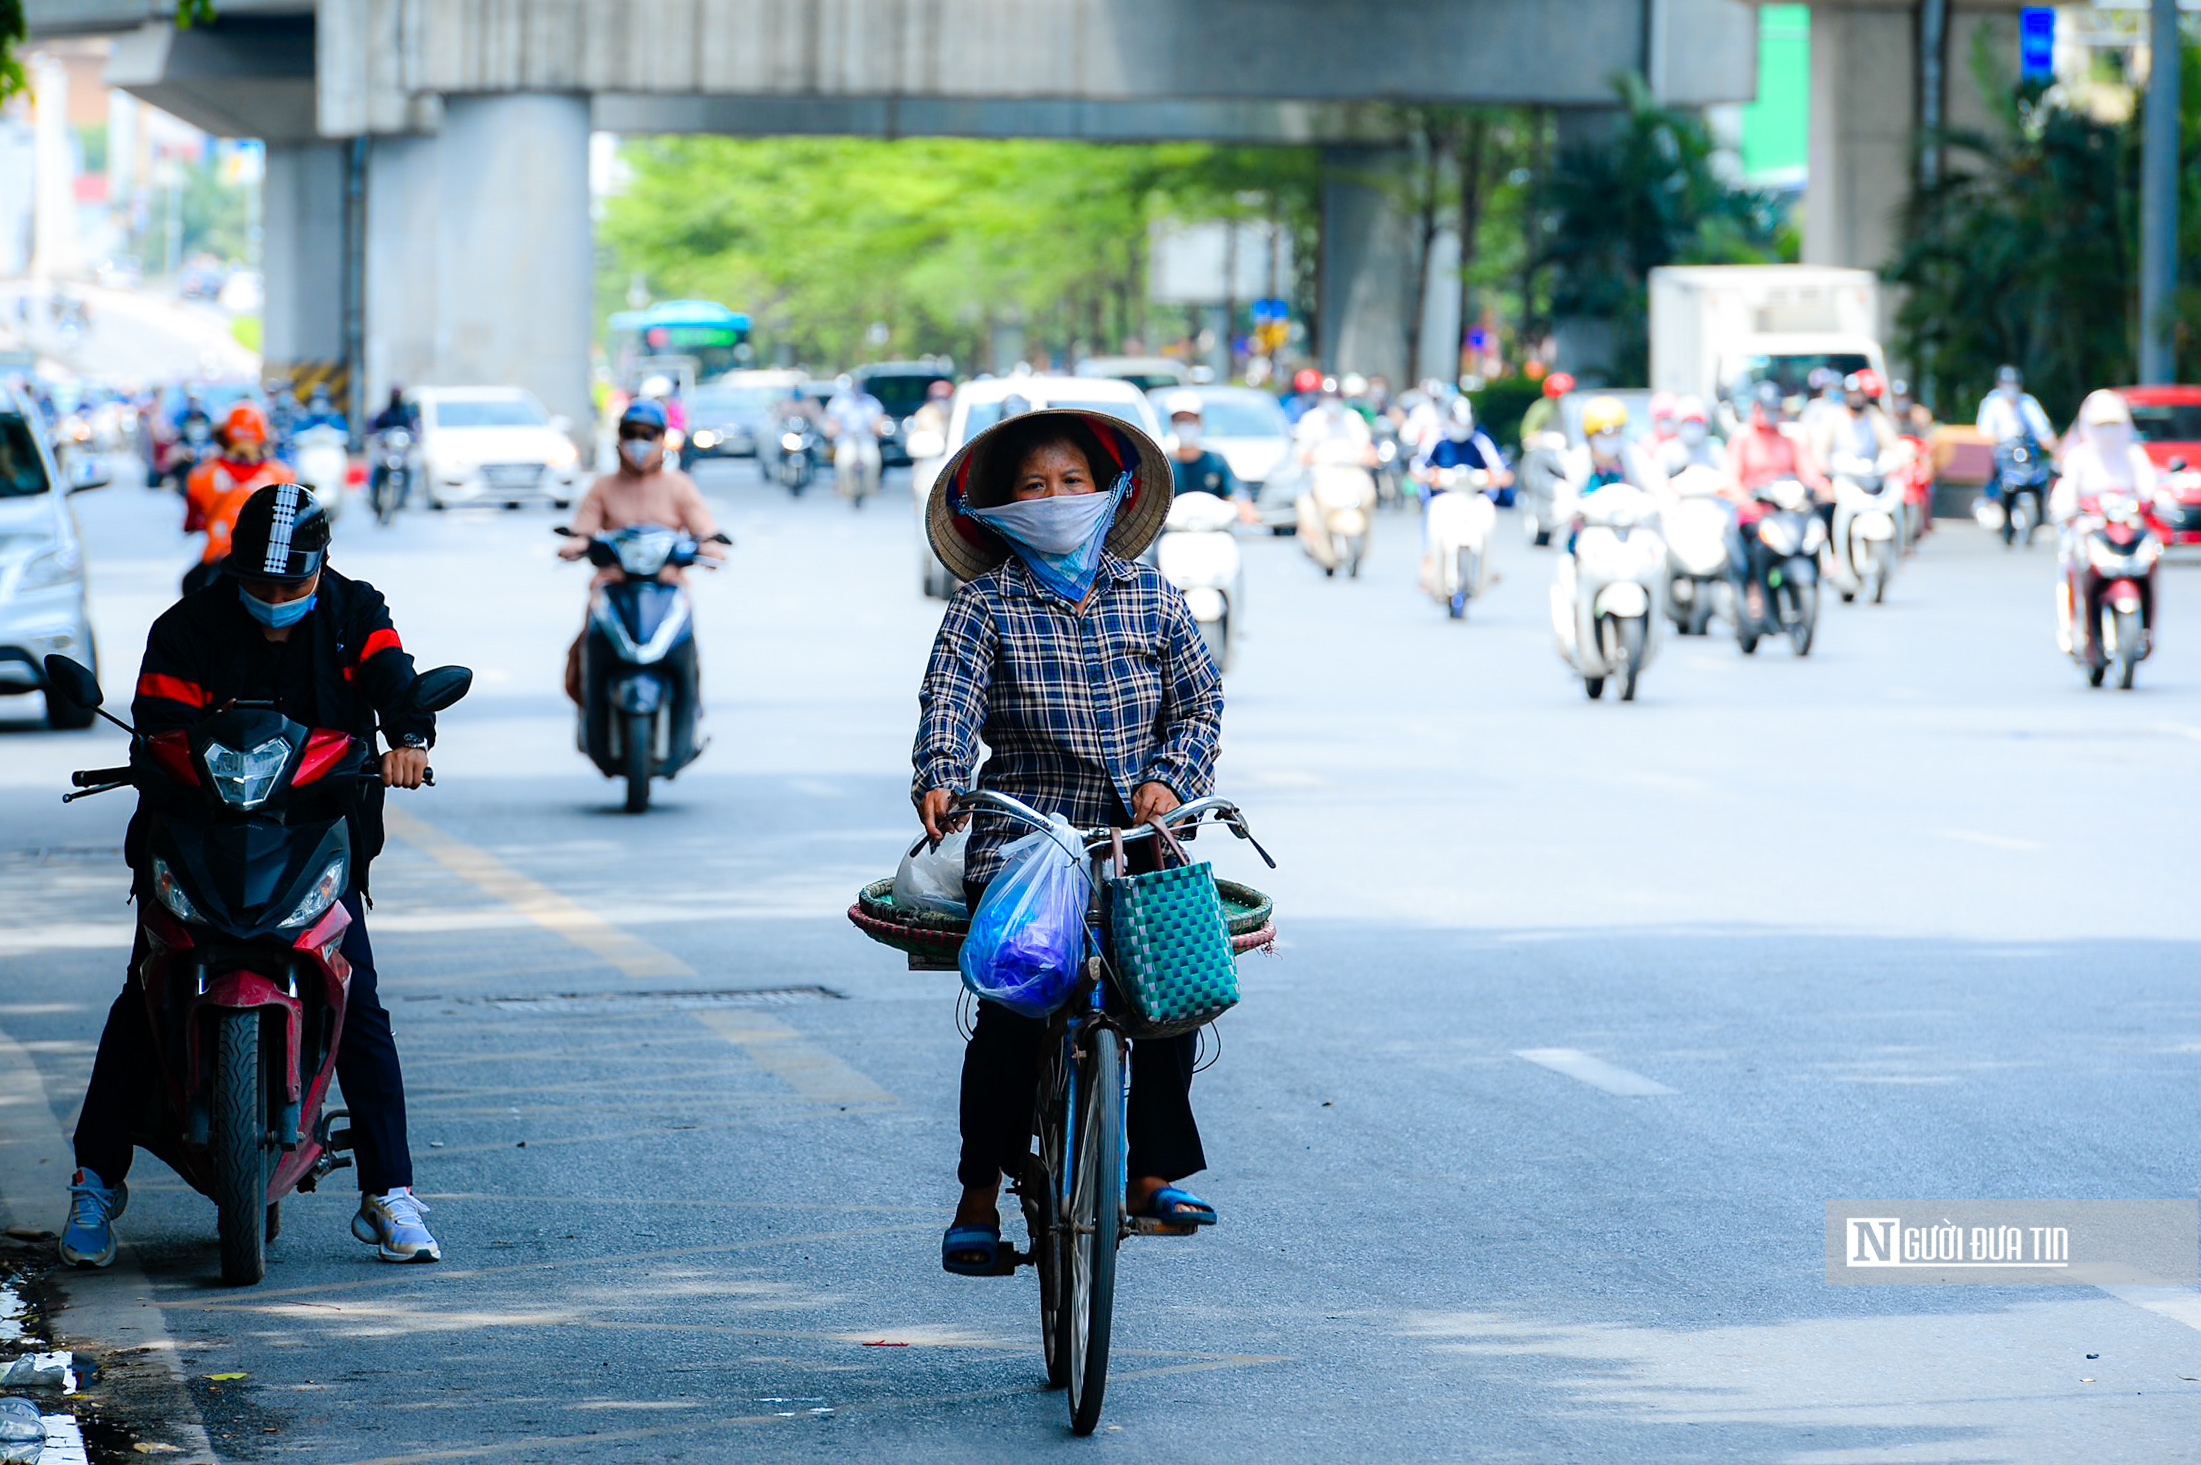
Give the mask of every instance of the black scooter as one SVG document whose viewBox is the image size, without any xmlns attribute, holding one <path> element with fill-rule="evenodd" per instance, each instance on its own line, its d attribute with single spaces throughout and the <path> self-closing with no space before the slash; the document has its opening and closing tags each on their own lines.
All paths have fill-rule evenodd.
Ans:
<svg viewBox="0 0 2201 1465">
<path fill-rule="evenodd" d="M 2029 436 L 1995 446 L 1996 493 L 2003 512 L 2001 536 L 2006 547 L 2021 541 L 2030 548 L 2036 530 L 2045 517 L 2045 502 L 2054 469 L 2036 441 Z"/>
<path fill-rule="evenodd" d="M 625 779 L 625 811 L 638 814 L 648 808 L 652 778 L 672 779 L 699 755 L 706 743 L 698 735 L 701 712 L 691 602 L 685 585 L 658 580 L 661 570 L 716 562 L 700 558 L 700 545 L 691 535 L 646 523 L 590 537 L 586 556 L 591 564 L 618 572 L 592 594 L 581 654 L 580 748 L 607 777 Z M 570 528 L 555 526 L 557 535 L 574 537 Z M 721 532 L 711 542 L 732 544 Z"/>
<path fill-rule="evenodd" d="M 789 413 L 778 425 L 776 439 L 778 448 L 777 477 L 793 496 L 799 496 L 815 477 L 821 441 L 815 425 L 807 416 Z"/>
<path fill-rule="evenodd" d="M 1794 478 L 1776 480 L 1754 495 L 1768 510 L 1756 523 L 1744 527 L 1744 583 L 1738 588 L 1736 612 L 1738 643 L 1744 655 L 1754 654 L 1762 637 L 1787 634 L 1797 657 L 1809 655 L 1814 639 L 1819 600 L 1818 556 L 1827 543 L 1826 529 L 1803 485 Z"/>
</svg>

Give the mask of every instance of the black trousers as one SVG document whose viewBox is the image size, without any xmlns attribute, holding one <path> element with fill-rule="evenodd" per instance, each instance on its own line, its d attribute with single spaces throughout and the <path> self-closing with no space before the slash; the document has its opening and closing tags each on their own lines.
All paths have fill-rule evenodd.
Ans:
<svg viewBox="0 0 2201 1465">
<path fill-rule="evenodd" d="M 337 1060 L 337 1082 L 349 1115 L 359 1189 L 376 1194 L 413 1184 L 402 1076 L 389 1014 L 379 1001 L 375 965 L 357 892 L 342 899 L 352 918 L 339 949 L 352 967 L 347 1007 Z M 141 932 L 124 989 L 110 1008 L 73 1140 L 77 1166 L 94 1171 L 110 1187 L 126 1176 L 133 1158 L 132 1125 L 147 1107 L 150 1086 L 158 1083 L 158 1056 L 143 997 L 134 973 L 146 953 Z"/>
<path fill-rule="evenodd" d="M 961 1078 L 960 1117 L 962 1144 L 958 1178 L 967 1189 L 997 1186 L 1002 1175 L 1017 1175 L 1032 1149 L 1034 1107 L 1047 1024 L 982 999 L 971 1039 L 967 1043 Z M 1126 1117 L 1127 1169 L 1130 1177 L 1157 1176 L 1173 1181 L 1205 1169 L 1206 1162 L 1189 1095 L 1197 1053 L 1197 1032 L 1172 1038 L 1138 1040 L 1132 1047 Z M 1156 842 L 1148 839 L 1127 848 L 1133 871 L 1158 869 Z M 975 911 L 984 887 L 966 887 L 967 906 Z"/>
</svg>

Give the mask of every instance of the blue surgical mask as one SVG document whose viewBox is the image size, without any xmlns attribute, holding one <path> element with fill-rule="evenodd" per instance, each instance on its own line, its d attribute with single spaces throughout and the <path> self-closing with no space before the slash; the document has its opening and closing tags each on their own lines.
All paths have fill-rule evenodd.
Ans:
<svg viewBox="0 0 2201 1465">
<path fill-rule="evenodd" d="M 300 622 L 313 608 L 318 592 L 285 602 L 267 602 L 252 596 L 239 586 L 240 599 L 248 613 L 259 623 L 270 628 L 285 628 Z"/>
<path fill-rule="evenodd" d="M 1043 589 L 1073 603 L 1081 601 L 1097 576 L 1101 553 L 1117 507 L 1132 481 L 1131 472 L 1122 472 L 1109 492 L 1051 496 L 990 508 L 971 508 L 966 512 L 1003 536 Z"/>
</svg>

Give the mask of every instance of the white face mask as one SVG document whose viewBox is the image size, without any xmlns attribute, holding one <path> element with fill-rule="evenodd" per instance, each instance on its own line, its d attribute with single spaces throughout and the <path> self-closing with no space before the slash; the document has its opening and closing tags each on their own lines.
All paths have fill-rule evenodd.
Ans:
<svg viewBox="0 0 2201 1465">
<path fill-rule="evenodd" d="M 1446 423 L 1445 432 L 1447 439 L 1455 443 L 1465 443 L 1472 436 L 1472 425 L 1455 420 Z"/>
<path fill-rule="evenodd" d="M 1092 540 L 1115 506 L 1115 494 L 1095 492 L 1027 499 L 998 507 L 969 510 L 974 517 L 996 528 L 1014 540 L 1044 554 L 1063 555 L 1072 553 Z"/>
<path fill-rule="evenodd" d="M 646 471 L 653 456 L 659 452 L 659 446 L 656 442 L 639 439 L 629 439 L 621 442 L 619 446 L 623 459 L 637 471 Z"/>
<path fill-rule="evenodd" d="M 1199 421 L 1184 420 L 1175 423 L 1175 435 L 1179 446 L 1190 449 L 1198 447 L 1202 437 Z"/>
<path fill-rule="evenodd" d="M 1608 431 L 1590 435 L 1589 441 L 1593 451 L 1600 456 L 1609 457 L 1617 455 L 1622 442 L 1622 434 L 1616 431 Z"/>
<path fill-rule="evenodd" d="M 1688 446 L 1692 447 L 1702 444 L 1708 435 L 1707 424 L 1691 420 L 1680 423 L 1677 430 L 1679 438 Z"/>
<path fill-rule="evenodd" d="M 2132 430 L 2127 424 L 2120 422 L 2090 424 L 2086 433 L 2093 443 L 2098 454 L 2105 458 L 2122 457 L 2132 445 Z"/>
</svg>

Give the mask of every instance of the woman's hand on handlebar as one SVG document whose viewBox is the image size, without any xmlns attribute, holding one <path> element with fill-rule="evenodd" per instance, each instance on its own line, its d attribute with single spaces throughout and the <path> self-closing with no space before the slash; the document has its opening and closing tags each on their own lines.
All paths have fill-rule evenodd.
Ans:
<svg viewBox="0 0 2201 1465">
<path fill-rule="evenodd" d="M 583 558 L 587 555 L 590 541 L 584 537 L 569 538 L 558 547 L 558 554 L 561 559 L 572 561 Z"/>
<path fill-rule="evenodd" d="M 411 789 L 416 789 L 422 786 L 430 762 L 426 748 L 397 748 L 384 753 L 381 759 L 381 776 L 384 786 Z"/>
<path fill-rule="evenodd" d="M 1182 802 L 1168 786 L 1159 782 L 1149 781 L 1138 786 L 1134 791 L 1131 813 L 1135 824 L 1143 824 L 1174 811 L 1180 807 Z"/>
<path fill-rule="evenodd" d="M 967 823 L 969 815 L 951 812 L 951 806 L 956 796 L 955 791 L 947 788 L 935 788 L 924 792 L 919 807 L 920 817 L 927 834 L 936 841 Z"/>
</svg>

